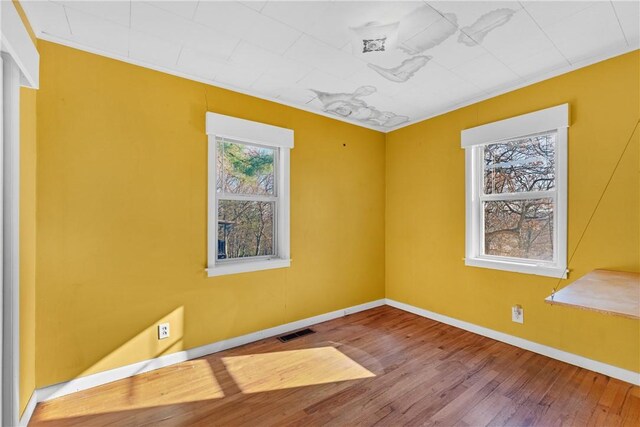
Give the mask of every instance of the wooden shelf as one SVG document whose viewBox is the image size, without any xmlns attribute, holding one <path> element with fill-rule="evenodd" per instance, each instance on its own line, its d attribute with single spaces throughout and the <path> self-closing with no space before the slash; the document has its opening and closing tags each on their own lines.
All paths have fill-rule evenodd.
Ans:
<svg viewBox="0 0 640 427">
<path fill-rule="evenodd" d="M 594 270 L 554 294 L 553 298 L 550 296 L 545 299 L 546 303 L 567 306 L 635 319 L 640 319 L 640 274 L 605 270 Z"/>
</svg>

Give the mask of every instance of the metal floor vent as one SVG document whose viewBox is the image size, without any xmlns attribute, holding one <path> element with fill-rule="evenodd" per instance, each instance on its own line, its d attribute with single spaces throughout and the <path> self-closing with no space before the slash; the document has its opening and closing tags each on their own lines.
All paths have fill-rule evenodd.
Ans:
<svg viewBox="0 0 640 427">
<path fill-rule="evenodd" d="M 301 330 L 284 335 L 278 337 L 278 339 L 282 342 L 287 342 L 296 338 L 304 336 L 315 333 L 315 331 L 309 328 L 306 328 Z"/>
</svg>

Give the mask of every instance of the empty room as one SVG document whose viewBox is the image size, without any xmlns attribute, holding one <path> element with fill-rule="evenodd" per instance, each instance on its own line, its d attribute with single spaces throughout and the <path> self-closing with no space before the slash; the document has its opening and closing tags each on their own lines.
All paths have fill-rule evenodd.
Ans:
<svg viewBox="0 0 640 427">
<path fill-rule="evenodd" d="M 67 426 L 640 426 L 640 0 L 584 1 L 427 1 L 0 0 L 0 136 L 0 222 L 1 293 L 0 426 Z"/>
</svg>

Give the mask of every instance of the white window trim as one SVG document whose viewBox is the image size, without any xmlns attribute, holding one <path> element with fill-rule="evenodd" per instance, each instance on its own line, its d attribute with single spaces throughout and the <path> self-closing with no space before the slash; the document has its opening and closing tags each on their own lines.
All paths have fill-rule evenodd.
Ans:
<svg viewBox="0 0 640 427">
<path fill-rule="evenodd" d="M 465 149 L 466 245 L 465 265 L 470 266 L 560 278 L 567 278 L 567 171 L 568 167 L 567 154 L 567 137 L 569 122 L 569 108 L 568 103 L 554 107 L 465 130 L 461 132 L 461 145 Z M 478 169 L 481 164 L 480 159 L 481 147 L 487 144 L 533 134 L 556 131 L 556 184 L 557 192 L 554 209 L 554 225 L 556 229 L 554 245 L 554 261 L 550 262 L 487 256 L 482 254 L 481 243 L 482 235 L 480 190 Z"/>
<path fill-rule="evenodd" d="M 290 257 L 290 150 L 294 145 L 294 134 L 293 130 L 209 112 L 206 112 L 206 130 L 208 137 L 208 242 L 208 267 L 206 271 L 209 277 L 289 267 L 291 262 Z M 278 149 L 277 170 L 277 183 L 278 195 L 276 203 L 277 219 L 276 230 L 277 252 L 276 256 L 220 261 L 216 259 L 217 249 L 217 244 L 216 173 L 216 142 L 216 138 L 224 138 Z"/>
</svg>

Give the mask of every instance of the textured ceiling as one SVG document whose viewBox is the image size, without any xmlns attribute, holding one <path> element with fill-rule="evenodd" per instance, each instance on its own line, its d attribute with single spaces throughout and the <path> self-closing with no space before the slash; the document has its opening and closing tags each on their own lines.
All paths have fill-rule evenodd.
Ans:
<svg viewBox="0 0 640 427">
<path fill-rule="evenodd" d="M 364 126 L 386 131 L 555 75 L 638 48 L 640 44 L 640 3 L 636 1 L 561 2 L 435 1 L 422 2 L 386 1 L 373 2 L 315 1 L 300 2 L 266 1 L 221 2 L 217 1 L 21 1 L 39 37 L 163 71 L 225 87 L 349 121 Z M 385 28 L 384 35 L 390 34 L 384 52 L 378 52 L 381 35 L 365 33 L 377 25 L 397 23 L 397 34 Z M 363 52 L 352 47 L 368 38 L 375 39 Z M 364 27 L 364 37 L 353 29 Z"/>
</svg>

